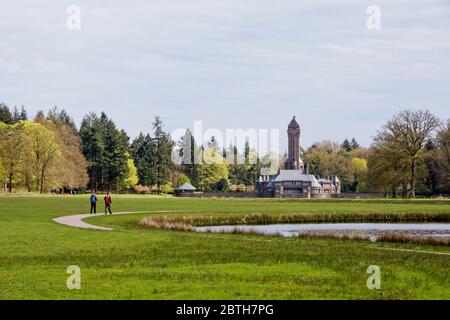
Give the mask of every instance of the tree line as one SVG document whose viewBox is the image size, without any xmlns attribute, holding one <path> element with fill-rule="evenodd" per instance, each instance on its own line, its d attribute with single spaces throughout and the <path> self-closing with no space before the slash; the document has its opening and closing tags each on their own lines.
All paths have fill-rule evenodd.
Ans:
<svg viewBox="0 0 450 320">
<path fill-rule="evenodd" d="M 390 119 L 376 134 L 370 148 L 362 148 L 354 138 L 350 141 L 346 139 L 342 144 L 326 141 L 315 144 L 303 152 L 305 164 L 310 173 L 324 177 L 336 175 L 341 179 L 343 192 L 382 193 L 395 197 L 415 197 L 417 192 L 423 195 L 450 194 L 450 120 L 443 122 L 427 110 L 411 111 L 406 110 L 399 113 Z"/>
<path fill-rule="evenodd" d="M 24 107 L 11 109 L 4 104 L 0 104 L 0 179 L 4 190 L 11 192 L 15 189 L 29 191 L 48 192 L 56 188 L 81 191 L 89 190 L 126 192 L 131 191 L 143 193 L 156 192 L 169 193 L 187 181 L 202 191 L 254 191 L 265 163 L 247 141 L 241 153 L 236 145 L 220 147 L 213 136 L 207 143 L 198 145 L 189 129 L 179 141 L 174 141 L 164 129 L 164 125 L 160 117 L 156 116 L 148 132 L 142 132 L 132 141 L 125 131 L 119 129 L 111 118 L 104 112 L 98 114 L 91 112 L 84 117 L 78 130 L 72 118 L 65 110 L 54 107 L 46 113 L 39 111 L 31 120 Z M 415 197 L 417 192 L 424 194 L 450 194 L 450 122 L 443 123 L 428 111 L 403 111 L 396 115 L 385 124 L 376 135 L 371 146 L 367 148 L 361 147 L 355 138 L 346 139 L 341 143 L 329 141 L 318 142 L 301 152 L 306 172 L 323 178 L 335 176 L 340 177 L 343 192 L 378 193 L 394 196 Z M 278 168 L 282 170 L 286 154 L 280 158 Z M 172 162 L 174 155 L 180 160 L 176 163 Z"/>
<path fill-rule="evenodd" d="M 229 164 L 206 160 L 220 157 L 225 154 L 225 150 L 220 150 L 213 136 L 206 146 L 197 146 L 188 129 L 184 138 L 176 142 L 164 130 L 164 126 L 160 117 L 156 116 L 151 126 L 151 132 L 141 133 L 131 141 L 126 132 L 117 128 L 113 120 L 104 112 L 98 114 L 92 112 L 83 117 L 79 130 L 75 125 L 73 120 L 64 109 L 53 108 L 46 114 L 39 110 L 34 118 L 30 119 L 23 106 L 19 112 L 15 107 L 12 112 L 8 106 L 0 104 L 0 149 L 0 179 L 4 189 L 10 192 L 14 189 L 31 191 L 48 192 L 56 188 L 67 190 L 117 191 L 121 192 L 132 191 L 144 193 L 155 192 L 171 193 L 177 187 L 186 182 L 191 183 L 202 191 L 225 191 L 237 185 L 241 190 L 252 190 L 259 176 L 258 165 L 251 164 L 250 157 L 255 156 L 247 142 L 244 154 L 245 164 L 241 165 L 235 163 Z M 199 164 L 185 160 L 176 165 L 172 159 L 174 149 L 186 154 L 186 140 L 187 135 L 193 144 L 188 146 L 194 154 L 200 154 L 205 163 Z M 231 150 L 237 158 L 237 147 L 229 146 Z"/>
<path fill-rule="evenodd" d="M 31 122 L 23 107 L 21 113 L 11 112 L 3 103 L 0 107 L 0 177 L 4 188 L 12 192 L 14 187 L 21 187 L 28 191 L 37 191 L 44 193 L 56 187 L 65 187 L 71 190 L 80 188 L 85 185 L 87 176 L 85 170 L 87 165 L 86 161 L 80 150 L 81 142 L 72 119 L 63 111 L 59 112 L 56 108 L 51 109 L 46 116 L 40 111 Z"/>
</svg>

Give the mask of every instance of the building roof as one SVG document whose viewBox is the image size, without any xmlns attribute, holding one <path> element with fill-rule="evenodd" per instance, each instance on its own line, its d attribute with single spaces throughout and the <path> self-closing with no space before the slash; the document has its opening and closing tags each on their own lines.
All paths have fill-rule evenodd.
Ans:
<svg viewBox="0 0 450 320">
<path fill-rule="evenodd" d="M 281 170 L 279 174 L 275 179 L 274 182 L 292 181 L 311 182 L 311 186 L 316 188 L 320 188 L 322 187 L 319 183 L 318 181 L 313 175 L 305 174 L 300 170 Z"/>
<path fill-rule="evenodd" d="M 187 183 L 185 183 L 176 189 L 176 190 L 185 191 L 193 191 L 197 190 L 196 188 L 189 183 L 185 182 Z"/>
<path fill-rule="evenodd" d="M 294 119 L 296 119 L 294 115 L 293 118 L 290 123 L 289 122 L 288 128 L 293 128 L 295 129 L 300 128 L 300 127 L 296 120 Z"/>
</svg>

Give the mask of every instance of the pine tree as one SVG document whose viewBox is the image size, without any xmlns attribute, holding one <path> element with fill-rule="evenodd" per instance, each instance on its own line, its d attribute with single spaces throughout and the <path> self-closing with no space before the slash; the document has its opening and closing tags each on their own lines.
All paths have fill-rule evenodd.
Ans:
<svg viewBox="0 0 450 320">
<path fill-rule="evenodd" d="M 248 185 L 256 186 L 259 177 L 261 172 L 261 166 L 262 168 L 261 162 L 258 155 L 257 154 L 254 150 L 251 150 L 250 145 L 248 139 L 245 144 L 245 149 L 244 153 L 245 161 L 245 183 L 248 187 Z"/>
<path fill-rule="evenodd" d="M 138 175 L 140 184 L 149 187 L 157 183 L 157 150 L 156 145 L 154 141 L 149 134 L 144 136 L 142 132 L 133 142 L 131 146 L 131 153 L 137 168 Z"/>
<path fill-rule="evenodd" d="M 114 123 L 103 111 L 100 117 L 104 146 L 104 155 L 102 164 L 103 172 L 103 189 L 109 191 L 118 186 L 119 179 L 125 175 L 127 171 L 127 163 L 128 159 L 126 154 L 128 147 L 123 136 Z"/>
<path fill-rule="evenodd" d="M 153 123 L 153 128 L 157 149 L 156 165 L 157 171 L 157 184 L 159 189 L 161 185 L 170 182 L 170 176 L 175 167 L 174 163 L 172 161 L 172 151 L 174 144 L 170 136 L 163 131 L 163 124 L 161 118 L 157 115 Z"/>
<path fill-rule="evenodd" d="M 231 143 L 229 144 L 227 156 L 228 154 L 227 161 L 230 181 L 235 185 L 242 183 L 240 175 L 240 166 L 242 166 L 238 164 L 238 158 L 239 156 L 237 147 Z"/>
<path fill-rule="evenodd" d="M 181 157 L 180 170 L 188 176 L 190 181 L 194 186 L 198 186 L 198 164 L 200 157 L 199 150 L 196 144 L 194 137 L 189 129 L 187 129 L 185 134 L 178 143 L 179 152 Z"/>
<path fill-rule="evenodd" d="M 355 138 L 353 137 L 351 141 L 351 150 L 356 150 L 360 148 L 361 148 L 361 147 Z"/>
<path fill-rule="evenodd" d="M 7 105 L 2 103 L 0 103 L 0 122 L 3 122 L 7 124 L 12 124 L 14 123 L 13 118 L 13 116 L 10 111 Z"/>
<path fill-rule="evenodd" d="M 80 130 L 80 135 L 82 142 L 82 152 L 87 160 L 88 161 L 89 185 L 90 189 L 97 191 L 100 186 L 101 189 L 102 169 L 104 154 L 104 141 L 99 118 L 95 113 L 90 113 L 83 118 Z"/>
<path fill-rule="evenodd" d="M 60 127 L 64 125 L 71 127 L 76 133 L 77 129 L 72 117 L 63 109 L 59 110 L 57 106 L 55 106 L 47 112 L 47 119 L 51 121 L 55 124 Z"/>
<path fill-rule="evenodd" d="M 12 117 L 13 119 L 13 123 L 16 123 L 20 121 L 20 114 L 17 107 L 15 106 L 13 109 Z"/>
<path fill-rule="evenodd" d="M 346 138 L 342 144 L 342 148 L 347 152 L 353 151 L 352 150 L 352 146 L 351 142 L 347 139 Z"/>
<path fill-rule="evenodd" d="M 20 113 L 19 118 L 21 121 L 25 121 L 28 120 L 28 115 L 26 111 L 24 106 L 22 105 Z"/>
<path fill-rule="evenodd" d="M 150 186 L 154 185 L 158 183 L 158 158 L 159 160 L 158 153 L 158 147 L 153 138 L 148 134 L 147 134 L 144 141 L 143 150 L 143 165 L 144 171 L 143 173 L 144 185 Z"/>
</svg>

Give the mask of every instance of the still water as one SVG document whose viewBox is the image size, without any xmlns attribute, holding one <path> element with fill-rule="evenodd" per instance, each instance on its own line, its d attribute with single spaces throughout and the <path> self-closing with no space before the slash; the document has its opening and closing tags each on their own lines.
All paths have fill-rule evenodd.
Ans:
<svg viewBox="0 0 450 320">
<path fill-rule="evenodd" d="M 283 224 L 261 225 L 245 225 L 197 227 L 196 232 L 231 233 L 236 229 L 245 232 L 256 232 L 261 234 L 272 235 L 278 234 L 285 237 L 295 237 L 304 232 L 316 231 L 321 232 L 334 232 L 338 233 L 347 232 L 360 232 L 370 234 L 379 234 L 385 232 L 393 232 L 425 236 L 450 237 L 450 223 L 331 223 L 329 224 L 323 223 L 321 224 Z"/>
</svg>

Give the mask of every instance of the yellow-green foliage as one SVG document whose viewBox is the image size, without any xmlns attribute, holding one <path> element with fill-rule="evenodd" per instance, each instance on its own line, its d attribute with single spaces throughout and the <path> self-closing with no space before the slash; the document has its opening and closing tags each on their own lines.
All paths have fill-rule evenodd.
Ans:
<svg viewBox="0 0 450 320">
<path fill-rule="evenodd" d="M 171 182 L 167 182 L 167 183 L 162 184 L 160 187 L 161 192 L 166 194 L 171 193 L 173 193 L 174 189 Z"/>
<path fill-rule="evenodd" d="M 177 178 L 177 187 L 181 186 L 182 185 L 185 183 L 191 183 L 190 179 L 184 174 L 180 174 Z"/>
<path fill-rule="evenodd" d="M 210 148 L 203 151 L 202 163 L 199 167 L 199 186 L 202 190 L 207 191 L 211 191 L 214 185 L 222 180 L 227 181 L 229 176 L 228 167 L 226 161 L 220 153 L 216 148 Z"/>
<path fill-rule="evenodd" d="M 6 125 L 0 122 L 0 165 L 4 168 L 4 173 L 9 184 L 16 188 L 20 186 L 24 187 L 29 191 L 37 191 L 46 192 L 55 187 L 62 187 L 77 188 L 82 186 L 87 182 L 86 161 L 80 150 L 80 140 L 73 128 L 66 126 L 57 126 L 52 122 L 41 118 L 40 122 L 21 121 L 12 125 Z"/>
<path fill-rule="evenodd" d="M 39 123 L 25 122 L 24 125 L 24 134 L 25 132 L 28 154 L 28 162 L 30 166 L 31 172 L 35 180 L 36 190 L 42 192 L 47 191 L 51 188 L 57 185 L 57 180 L 56 169 L 61 159 L 61 150 L 54 132 L 48 129 Z"/>
<path fill-rule="evenodd" d="M 134 163 L 134 159 L 128 159 L 127 164 L 127 168 L 128 168 L 126 177 L 123 181 L 123 187 L 129 189 L 131 189 L 135 187 L 138 183 L 138 178 L 137 169 Z"/>
</svg>

